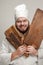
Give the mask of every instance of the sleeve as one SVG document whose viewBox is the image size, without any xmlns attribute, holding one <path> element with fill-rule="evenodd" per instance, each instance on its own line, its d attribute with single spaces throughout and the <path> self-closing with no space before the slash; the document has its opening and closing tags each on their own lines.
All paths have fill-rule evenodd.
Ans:
<svg viewBox="0 0 43 65">
<path fill-rule="evenodd" d="M 40 47 L 38 51 L 38 58 L 43 59 L 43 39 L 42 41 Z"/>
<path fill-rule="evenodd" d="M 2 43 L 0 50 L 0 63 L 2 63 L 2 65 L 9 65 L 11 61 L 11 54 L 13 53 L 9 53 L 9 47 L 6 41 L 4 41 L 6 40 L 2 41 L 1 45 Z"/>
</svg>

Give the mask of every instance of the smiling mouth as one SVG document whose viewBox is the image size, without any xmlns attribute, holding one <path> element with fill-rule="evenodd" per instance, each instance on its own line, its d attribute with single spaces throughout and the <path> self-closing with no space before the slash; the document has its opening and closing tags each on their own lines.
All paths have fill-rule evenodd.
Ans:
<svg viewBox="0 0 43 65">
<path fill-rule="evenodd" d="M 22 25 L 19 27 L 26 27 L 26 25 Z"/>
</svg>

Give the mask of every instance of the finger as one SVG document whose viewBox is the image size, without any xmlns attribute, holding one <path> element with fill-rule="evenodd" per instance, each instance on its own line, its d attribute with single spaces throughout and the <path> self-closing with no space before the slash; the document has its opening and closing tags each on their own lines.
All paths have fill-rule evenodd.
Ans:
<svg viewBox="0 0 43 65">
<path fill-rule="evenodd" d="M 33 50 L 31 49 L 27 49 L 28 50 L 25 50 L 29 52 Z"/>
<path fill-rule="evenodd" d="M 26 47 L 31 48 L 33 46 L 28 46 Z"/>
<path fill-rule="evenodd" d="M 27 47 L 26 51 L 27 50 L 31 50 L 32 48 Z"/>
<path fill-rule="evenodd" d="M 26 45 L 22 45 L 21 47 L 24 48 L 22 47 L 26 48 Z"/>
<path fill-rule="evenodd" d="M 20 46 L 19 48 L 24 48 L 24 46 Z"/>
</svg>

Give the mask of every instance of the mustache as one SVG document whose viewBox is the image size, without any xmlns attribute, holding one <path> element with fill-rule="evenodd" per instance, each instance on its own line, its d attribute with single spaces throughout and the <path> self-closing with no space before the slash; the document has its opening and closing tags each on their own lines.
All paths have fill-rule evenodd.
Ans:
<svg viewBox="0 0 43 65">
<path fill-rule="evenodd" d="M 26 25 L 20 25 L 21 28 L 23 26 L 26 27 Z"/>
</svg>

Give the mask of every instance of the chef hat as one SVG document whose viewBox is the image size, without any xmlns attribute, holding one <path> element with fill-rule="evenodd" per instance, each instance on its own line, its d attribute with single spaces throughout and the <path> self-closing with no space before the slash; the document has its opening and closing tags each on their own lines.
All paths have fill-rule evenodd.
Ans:
<svg viewBox="0 0 43 65">
<path fill-rule="evenodd" d="M 22 4 L 15 7 L 15 17 L 16 21 L 19 17 L 26 17 L 24 18 L 28 19 L 28 11 L 25 4 Z"/>
</svg>

